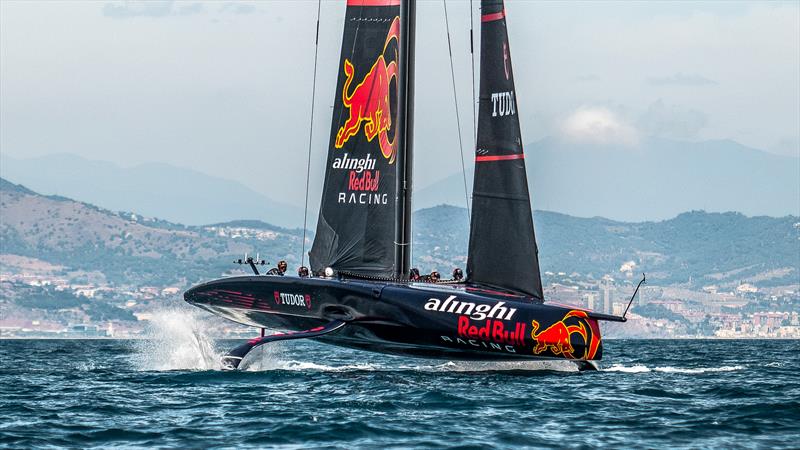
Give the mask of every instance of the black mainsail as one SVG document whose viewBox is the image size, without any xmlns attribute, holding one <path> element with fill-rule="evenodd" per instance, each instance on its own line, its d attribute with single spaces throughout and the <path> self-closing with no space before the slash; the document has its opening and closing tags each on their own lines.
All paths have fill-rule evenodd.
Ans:
<svg viewBox="0 0 800 450">
<path fill-rule="evenodd" d="M 503 0 L 482 0 L 481 23 L 480 93 L 471 225 L 466 279 L 473 282 L 510 289 L 543 299 L 543 294 L 524 158 L 517 107 Z"/>
<path fill-rule="evenodd" d="M 400 68 L 400 0 L 348 0 L 338 77 L 325 179 L 316 235 L 310 254 L 312 272 L 318 273 L 327 267 L 343 272 L 389 277 L 396 276 L 396 255 L 398 248 L 395 243 L 398 185 L 406 159 L 398 156 L 398 104 Z"/>
</svg>

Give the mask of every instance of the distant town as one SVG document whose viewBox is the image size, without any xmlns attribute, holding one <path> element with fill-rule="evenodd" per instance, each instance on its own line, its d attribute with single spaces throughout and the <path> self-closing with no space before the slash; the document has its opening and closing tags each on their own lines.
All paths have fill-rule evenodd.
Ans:
<svg viewBox="0 0 800 450">
<path fill-rule="evenodd" d="M 612 338 L 743 338 L 800 339 L 800 293 L 797 289 L 775 288 L 760 288 L 748 283 L 742 283 L 730 290 L 723 290 L 714 285 L 706 285 L 699 291 L 680 287 L 643 285 L 631 306 L 626 325 L 610 324 L 606 336 Z M 17 293 L 29 293 L 31 298 L 50 299 L 63 305 L 57 308 L 45 305 L 15 312 L 7 307 L 0 320 L 0 337 L 5 338 L 146 338 L 148 324 L 161 310 L 185 307 L 181 295 L 188 285 L 153 286 L 116 286 L 30 272 L 14 273 L 3 271 L 0 275 L 0 286 L 4 291 L 13 290 Z M 543 272 L 546 301 L 617 315 L 623 315 L 641 274 L 633 273 L 634 265 L 623 266 L 619 273 L 595 279 L 577 273 Z M 221 338 L 250 336 L 253 332 L 245 327 L 216 318 L 208 321 L 209 332 Z M 114 310 L 100 313 L 86 310 L 85 304 L 101 303 L 113 306 Z"/>
<path fill-rule="evenodd" d="M 208 336 L 228 337 L 253 336 L 254 330 L 208 314 L 183 302 L 182 293 L 192 285 L 223 276 L 248 273 L 243 266 L 230 263 L 246 253 L 266 259 L 273 264 L 286 259 L 291 276 L 304 261 L 300 256 L 313 240 L 313 232 L 283 228 L 252 219 L 197 226 L 187 226 L 123 211 L 112 211 L 59 196 L 44 196 L 0 177 L 0 338 L 144 338 L 167 312 L 177 311 L 199 321 Z M 603 335 L 609 338 L 731 338 L 800 339 L 800 217 L 749 217 L 736 213 L 686 212 L 664 222 L 621 222 L 600 218 L 581 218 L 540 210 L 534 214 L 546 301 L 617 315 L 623 314 L 644 271 L 648 280 L 630 306 L 627 323 L 603 323 Z M 470 218 L 464 208 L 441 205 L 415 211 L 413 250 L 415 263 L 423 275 L 437 269 L 445 279 L 456 266 L 465 269 Z"/>
</svg>

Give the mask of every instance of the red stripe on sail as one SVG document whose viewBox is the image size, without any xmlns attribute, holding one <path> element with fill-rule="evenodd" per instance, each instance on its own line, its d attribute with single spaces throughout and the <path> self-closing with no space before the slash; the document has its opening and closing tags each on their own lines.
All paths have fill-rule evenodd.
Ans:
<svg viewBox="0 0 800 450">
<path fill-rule="evenodd" d="M 524 154 L 510 154 L 512 155 L 507 155 L 485 156 L 476 156 L 475 161 L 478 162 L 499 161 L 503 160 L 507 160 L 524 159 Z"/>
<path fill-rule="evenodd" d="M 347 6 L 396 6 L 400 5 L 400 0 L 347 0 Z"/>
<path fill-rule="evenodd" d="M 487 22 L 499 20 L 504 18 L 505 16 L 505 10 L 496 13 L 493 13 L 485 14 L 481 16 L 481 21 L 483 22 Z"/>
</svg>

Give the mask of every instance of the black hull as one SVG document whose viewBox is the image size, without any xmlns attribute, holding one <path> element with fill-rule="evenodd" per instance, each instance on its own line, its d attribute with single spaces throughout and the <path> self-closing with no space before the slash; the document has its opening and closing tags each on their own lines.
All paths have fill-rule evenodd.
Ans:
<svg viewBox="0 0 800 450">
<path fill-rule="evenodd" d="M 536 303 L 530 298 L 472 287 L 414 283 L 409 284 L 354 280 L 268 276 L 245 276 L 220 279 L 196 286 L 185 293 L 184 298 L 189 303 L 236 322 L 256 327 L 292 331 L 308 330 L 336 320 L 346 322 L 346 326 L 336 332 L 315 338 L 319 341 L 340 346 L 397 355 L 458 360 L 535 360 L 548 359 L 599 360 L 602 356 L 602 344 L 597 320 L 586 311 Z"/>
</svg>

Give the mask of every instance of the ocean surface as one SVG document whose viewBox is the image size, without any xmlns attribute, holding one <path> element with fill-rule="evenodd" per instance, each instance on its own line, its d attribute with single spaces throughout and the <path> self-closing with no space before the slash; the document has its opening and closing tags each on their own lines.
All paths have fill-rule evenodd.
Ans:
<svg viewBox="0 0 800 450">
<path fill-rule="evenodd" d="M 585 447 L 798 448 L 800 444 L 800 341 L 732 340 L 607 340 L 601 371 L 578 373 L 571 364 L 481 364 L 405 359 L 342 349 L 312 342 L 283 342 L 248 357 L 246 371 L 220 372 L 218 356 L 236 342 L 211 340 L 189 320 L 174 319 L 146 340 L 0 340 L 0 448 L 61 447 L 249 447 L 313 447 L 317 448 L 400 447 L 504 448 L 511 447 Z"/>
</svg>

